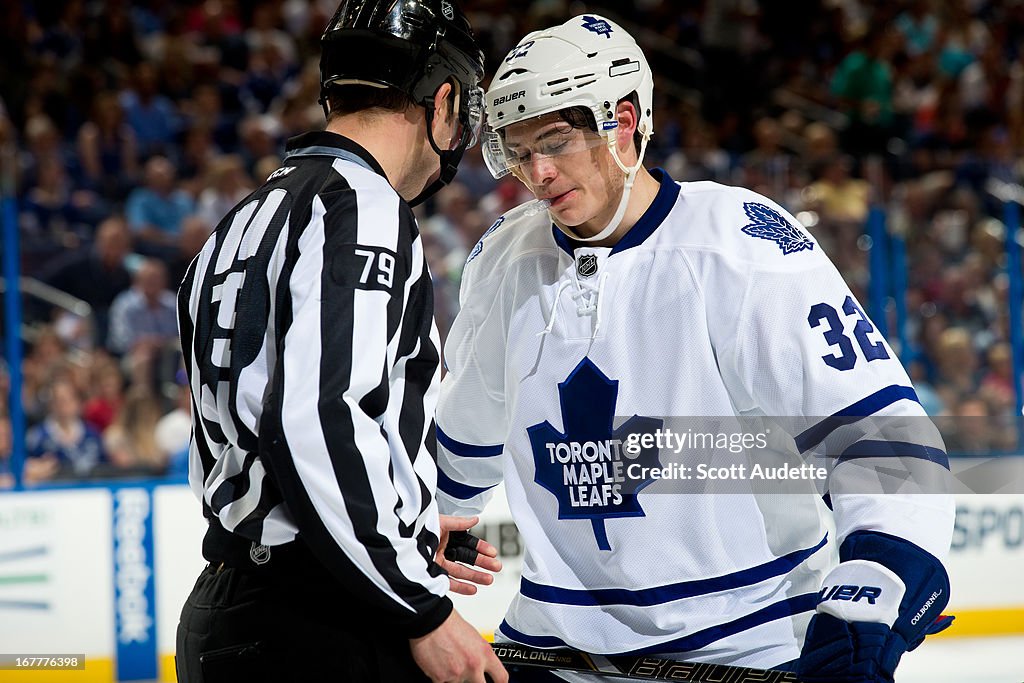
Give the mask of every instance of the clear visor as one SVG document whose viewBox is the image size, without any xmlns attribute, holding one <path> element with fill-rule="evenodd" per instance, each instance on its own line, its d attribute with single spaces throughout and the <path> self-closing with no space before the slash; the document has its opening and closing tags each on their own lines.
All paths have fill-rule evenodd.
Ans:
<svg viewBox="0 0 1024 683">
<path fill-rule="evenodd" d="M 464 149 L 469 149 L 479 141 L 484 113 L 484 107 L 483 102 L 484 90 L 477 86 L 469 89 L 464 93 L 464 101 L 457 104 L 459 113 L 457 119 L 456 128 L 449 144 L 449 151 L 458 148 L 460 144 L 464 145 Z"/>
<path fill-rule="evenodd" d="M 510 173 L 528 174 L 530 166 L 548 159 L 554 159 L 584 153 L 596 147 L 607 145 L 606 138 L 586 128 L 577 128 L 565 121 L 557 113 L 510 125 L 498 131 L 488 129 L 484 134 L 482 149 L 486 166 L 494 178 L 501 178 Z"/>
</svg>

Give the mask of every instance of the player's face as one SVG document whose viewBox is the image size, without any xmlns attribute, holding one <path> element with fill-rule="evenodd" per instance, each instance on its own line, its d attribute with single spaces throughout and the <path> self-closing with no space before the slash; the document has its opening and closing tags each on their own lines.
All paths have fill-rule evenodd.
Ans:
<svg viewBox="0 0 1024 683">
<path fill-rule="evenodd" d="M 537 198 L 551 201 L 550 212 L 558 223 L 573 228 L 583 236 L 597 233 L 613 215 L 622 191 L 623 177 L 607 148 L 604 139 L 589 129 L 574 128 L 556 113 L 510 125 L 504 130 L 504 144 L 517 176 Z"/>
</svg>

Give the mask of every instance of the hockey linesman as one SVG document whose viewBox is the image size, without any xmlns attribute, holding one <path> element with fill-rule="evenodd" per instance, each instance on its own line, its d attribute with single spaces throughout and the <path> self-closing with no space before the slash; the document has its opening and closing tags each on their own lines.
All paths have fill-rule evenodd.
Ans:
<svg viewBox="0 0 1024 683">
<path fill-rule="evenodd" d="M 521 586 L 498 631 L 498 638 L 542 648 L 569 647 L 597 653 L 655 654 L 676 659 L 796 671 L 802 681 L 889 681 L 902 654 L 951 620 L 938 617 L 950 594 L 944 560 L 950 547 L 954 510 L 951 496 L 925 487 L 883 495 L 868 486 L 838 486 L 871 461 L 914 463 L 940 479 L 949 468 L 941 440 L 922 409 L 906 373 L 814 239 L 783 208 L 751 191 L 708 182 L 676 183 L 662 170 L 643 167 L 645 149 L 653 130 L 653 77 L 642 51 L 622 27 L 599 16 L 585 15 L 524 37 L 500 65 L 485 96 L 484 157 L 496 178 L 512 172 L 537 198 L 502 215 L 471 253 L 461 282 L 461 308 L 445 345 L 448 373 L 442 383 L 437 418 L 440 512 L 475 516 L 501 480 L 526 550 Z M 615 425 L 615 415 L 650 431 L 672 417 L 755 418 L 785 426 L 787 453 L 838 455 L 827 481 L 832 513 L 820 492 L 691 495 L 668 480 L 626 490 L 630 461 L 617 449 L 627 424 Z M 836 538 L 826 531 L 828 514 L 835 515 Z"/>
<path fill-rule="evenodd" d="M 232 681 L 462 681 L 507 680 L 507 674 L 477 631 L 458 615 L 446 593 L 455 582 L 433 559 L 443 539 L 434 493 L 436 482 L 433 417 L 439 378 L 437 333 L 433 323 L 431 281 L 411 207 L 450 181 L 465 150 L 477 141 L 482 114 L 483 57 L 464 15 L 450 0 L 352 1 L 342 3 L 322 37 L 321 98 L 328 129 L 290 139 L 284 164 L 222 221 L 189 269 L 179 294 L 180 327 L 194 414 L 189 479 L 209 524 L 202 551 L 208 561 L 182 611 L 177 637 L 177 675 L 185 683 Z"/>
</svg>

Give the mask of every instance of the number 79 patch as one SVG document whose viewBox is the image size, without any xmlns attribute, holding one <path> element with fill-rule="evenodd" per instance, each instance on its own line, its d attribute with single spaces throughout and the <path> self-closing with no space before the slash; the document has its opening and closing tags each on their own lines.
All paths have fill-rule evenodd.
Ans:
<svg viewBox="0 0 1024 683">
<path fill-rule="evenodd" d="M 352 244 L 342 246 L 332 260 L 331 267 L 331 276 L 337 284 L 359 289 L 391 291 L 396 281 L 396 256 L 394 252 L 380 247 Z"/>
</svg>

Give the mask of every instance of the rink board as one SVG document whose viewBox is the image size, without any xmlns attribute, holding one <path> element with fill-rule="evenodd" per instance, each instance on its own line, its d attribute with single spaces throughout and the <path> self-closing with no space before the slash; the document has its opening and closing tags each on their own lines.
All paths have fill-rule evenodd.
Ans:
<svg viewBox="0 0 1024 683">
<path fill-rule="evenodd" d="M 180 608 L 204 563 L 199 551 L 204 526 L 199 505 L 185 485 L 142 482 L 106 486 L 63 488 L 0 494 L 0 654 L 85 654 L 86 670 L 57 672 L 0 671 L 0 681 L 83 681 L 103 683 L 134 680 L 173 681 L 174 634 Z M 1024 584 L 1017 578 L 1024 574 L 1024 496 L 957 496 L 958 513 L 949 565 L 953 588 L 949 611 L 958 617 L 948 636 L 1024 633 Z M 482 588 L 476 597 L 454 596 L 458 609 L 485 634 L 499 624 L 505 607 L 517 588 L 523 550 L 504 498 L 500 493 L 482 517 L 480 531 L 500 549 L 505 568 L 492 586 Z"/>
</svg>

